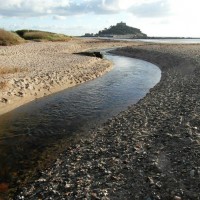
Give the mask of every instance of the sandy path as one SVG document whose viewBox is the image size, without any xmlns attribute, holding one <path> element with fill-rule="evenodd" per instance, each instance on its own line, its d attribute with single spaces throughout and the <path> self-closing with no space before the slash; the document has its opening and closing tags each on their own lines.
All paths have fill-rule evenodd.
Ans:
<svg viewBox="0 0 200 200">
<path fill-rule="evenodd" d="M 53 199 L 144 199 L 149 200 L 158 199 L 172 199 L 176 200 L 187 199 L 200 199 L 200 188 L 199 184 L 200 176 L 200 119 L 199 115 L 200 111 L 200 94 L 199 90 L 200 86 L 200 45 L 146 45 L 138 47 L 122 49 L 114 53 L 145 59 L 160 66 L 162 70 L 162 78 L 159 84 L 156 85 L 147 96 L 136 104 L 109 121 L 102 127 L 98 131 L 91 133 L 89 138 L 82 139 L 80 142 L 67 148 L 52 166 L 40 173 L 40 177 L 29 183 L 15 195 L 16 199 L 48 199 L 51 197 Z"/>
<path fill-rule="evenodd" d="M 6 47 L 0 47 L 0 114 L 5 113 L 30 101 L 73 86 L 98 77 L 105 73 L 111 69 L 111 62 L 97 58 L 72 54 L 74 53 L 90 49 L 95 49 L 119 46 L 127 46 L 128 42 L 105 42 L 102 40 L 80 39 L 75 39 L 65 43 L 61 42 L 55 43 L 50 42 L 36 43 L 29 43 L 16 46 Z M 13 69 L 17 68 L 17 72 L 13 73 L 1 74 L 1 68 L 8 69 Z"/>
</svg>

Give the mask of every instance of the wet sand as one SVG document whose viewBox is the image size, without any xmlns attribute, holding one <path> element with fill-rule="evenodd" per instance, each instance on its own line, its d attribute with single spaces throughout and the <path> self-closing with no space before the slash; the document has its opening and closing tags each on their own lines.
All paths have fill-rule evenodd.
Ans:
<svg viewBox="0 0 200 200">
<path fill-rule="evenodd" d="M 47 169 L 40 172 L 40 176 L 29 182 L 24 187 L 19 189 L 15 195 L 15 199 L 53 199 L 144 199 L 148 200 L 159 199 L 172 199 L 176 200 L 185 199 L 200 199 L 200 187 L 199 183 L 200 177 L 200 90 L 200 45 L 187 45 L 147 44 L 142 46 L 123 48 L 115 51 L 116 54 L 129 56 L 146 60 L 159 66 L 162 71 L 162 77 L 160 82 L 140 101 L 106 123 L 96 131 L 91 132 L 87 138 L 83 138 L 78 142 L 67 147 L 57 160 Z"/>
</svg>

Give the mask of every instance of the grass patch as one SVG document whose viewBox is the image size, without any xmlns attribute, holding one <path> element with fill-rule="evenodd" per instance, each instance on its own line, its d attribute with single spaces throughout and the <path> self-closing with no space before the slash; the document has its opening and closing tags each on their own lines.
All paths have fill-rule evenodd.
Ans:
<svg viewBox="0 0 200 200">
<path fill-rule="evenodd" d="M 18 35 L 15 33 L 3 30 L 4 29 L 0 29 L 0 46 L 7 46 L 20 44 L 24 42 L 24 39 L 23 39 Z"/>
<path fill-rule="evenodd" d="M 10 68 L 12 67 L 0 67 L 0 75 L 11 74 L 13 74 L 22 72 L 29 71 L 27 69 L 23 68 L 16 67 Z"/>
<path fill-rule="evenodd" d="M 34 30 L 19 30 L 15 32 L 18 34 L 18 35 L 26 40 L 41 41 L 52 41 L 54 42 L 59 41 L 63 41 L 65 42 L 70 40 L 71 38 L 72 37 L 62 34 L 58 34 L 49 32 Z"/>
</svg>

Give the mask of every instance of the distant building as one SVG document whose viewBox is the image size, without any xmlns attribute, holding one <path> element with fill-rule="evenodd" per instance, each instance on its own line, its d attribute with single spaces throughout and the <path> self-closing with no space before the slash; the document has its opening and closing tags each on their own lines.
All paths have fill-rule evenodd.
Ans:
<svg viewBox="0 0 200 200">
<path fill-rule="evenodd" d="M 126 23 L 122 22 L 118 23 L 117 22 L 117 26 L 119 25 L 123 26 L 126 26 Z"/>
<path fill-rule="evenodd" d="M 85 33 L 85 35 L 83 36 L 88 37 L 94 37 L 94 34 L 92 33 Z"/>
</svg>

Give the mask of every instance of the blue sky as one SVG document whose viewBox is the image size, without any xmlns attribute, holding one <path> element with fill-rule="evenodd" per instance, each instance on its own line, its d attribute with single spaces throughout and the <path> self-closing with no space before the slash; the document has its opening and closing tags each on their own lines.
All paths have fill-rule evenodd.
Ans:
<svg viewBox="0 0 200 200">
<path fill-rule="evenodd" d="M 85 33 L 96 33 L 101 30 L 122 21 L 127 23 L 127 25 L 139 28 L 143 32 L 150 36 L 171 36 L 194 37 L 200 37 L 200 28 L 199 24 L 200 14 L 199 10 L 200 6 L 200 0 L 119 0 L 0 0 L 0 27 L 8 30 L 27 29 L 36 29 L 49 31 L 68 34 L 69 35 L 82 35 Z"/>
</svg>

